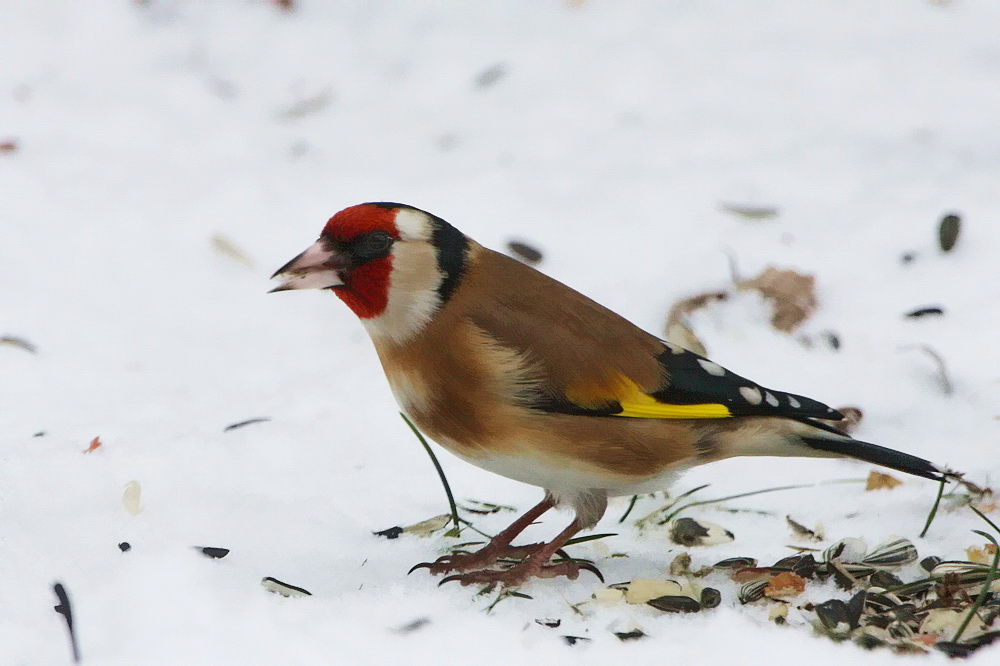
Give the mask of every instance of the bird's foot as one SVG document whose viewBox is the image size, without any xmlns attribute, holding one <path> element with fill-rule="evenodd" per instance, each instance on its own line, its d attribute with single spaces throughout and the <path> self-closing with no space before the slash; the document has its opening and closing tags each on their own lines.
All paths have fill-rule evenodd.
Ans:
<svg viewBox="0 0 1000 666">
<path fill-rule="evenodd" d="M 541 549 L 546 544 L 540 543 L 518 546 L 507 545 L 503 546 L 494 546 L 490 544 L 473 553 L 463 552 L 458 552 L 443 556 L 432 562 L 420 563 L 411 568 L 409 573 L 425 567 L 433 576 L 458 572 L 466 572 L 487 569 L 502 560 L 509 560 L 522 561 Z"/>
<path fill-rule="evenodd" d="M 490 585 L 501 584 L 504 589 L 518 587 L 533 578 L 552 578 L 560 576 L 565 576 L 571 580 L 577 579 L 581 570 L 589 571 L 597 576 L 603 584 L 604 580 L 599 570 L 590 562 L 569 559 L 565 559 L 549 564 L 538 563 L 534 558 L 529 558 L 524 561 L 509 568 L 503 569 L 488 569 L 476 570 L 448 576 L 441 581 L 441 585 L 450 582 L 458 582 L 463 586 L 477 584 Z"/>
</svg>

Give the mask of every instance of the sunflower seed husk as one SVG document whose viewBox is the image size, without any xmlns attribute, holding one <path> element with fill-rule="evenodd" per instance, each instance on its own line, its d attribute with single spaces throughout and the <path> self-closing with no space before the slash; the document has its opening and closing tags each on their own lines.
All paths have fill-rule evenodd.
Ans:
<svg viewBox="0 0 1000 666">
<path fill-rule="evenodd" d="M 902 580 L 890 572 L 883 569 L 879 569 L 873 573 L 869 579 L 869 584 L 873 586 L 885 589 L 897 587 L 903 585 Z"/>
<path fill-rule="evenodd" d="M 952 213 L 944 216 L 939 223 L 938 236 L 940 248 L 944 252 L 948 252 L 952 250 L 956 244 L 958 239 L 961 227 L 961 218 L 956 214 Z"/>
<path fill-rule="evenodd" d="M 680 613 L 689 613 L 701 611 L 701 604 L 690 597 L 682 595 L 668 595 L 651 599 L 645 603 L 657 609 L 665 612 Z"/>
<path fill-rule="evenodd" d="M 941 557 L 935 556 L 929 556 L 924 558 L 920 561 L 920 565 L 924 570 L 928 572 L 932 571 L 935 567 L 943 561 Z"/>
<path fill-rule="evenodd" d="M 903 603 L 898 596 L 888 592 L 875 592 L 870 589 L 865 599 L 865 605 L 876 613 L 880 613 L 888 611 L 899 606 Z"/>
<path fill-rule="evenodd" d="M 734 541 L 734 536 L 732 532 L 716 524 L 706 521 L 698 521 L 686 517 L 673 520 L 670 529 L 670 537 L 675 543 L 686 546 L 704 546 L 717 545 Z"/>
<path fill-rule="evenodd" d="M 764 592 L 769 584 L 769 580 L 759 580 L 751 581 L 741 586 L 738 594 L 738 598 L 741 604 L 746 604 L 754 602 L 764 598 Z"/>
<path fill-rule="evenodd" d="M 863 540 L 851 537 L 837 541 L 823 552 L 823 561 L 829 562 L 835 559 L 845 562 L 857 563 L 861 562 L 864 557 L 867 550 L 867 546 Z"/>
<path fill-rule="evenodd" d="M 288 584 L 271 577 L 266 577 L 261 580 L 261 585 L 270 592 L 278 594 L 285 597 L 298 597 L 311 596 L 311 593 L 303 588 Z"/>
<path fill-rule="evenodd" d="M 850 633 L 851 629 L 849 618 L 849 610 L 847 604 L 841 600 L 837 599 L 832 599 L 817 605 L 814 608 L 821 625 L 831 636 L 838 637 L 843 637 Z"/>
<path fill-rule="evenodd" d="M 701 606 L 706 609 L 714 608 L 720 605 L 721 601 L 721 594 L 719 590 L 710 587 L 706 587 L 701 590 L 700 600 Z"/>
<path fill-rule="evenodd" d="M 507 248 L 511 255 L 525 263 L 530 265 L 534 265 L 540 263 L 544 257 L 541 251 L 529 244 L 518 240 L 512 240 L 507 243 Z"/>
<path fill-rule="evenodd" d="M 712 568 L 723 570 L 730 570 L 734 571 L 745 568 L 751 568 L 756 567 L 758 560 L 751 557 L 734 557 L 722 560 L 714 564 Z"/>
<path fill-rule="evenodd" d="M 847 607 L 848 613 L 847 618 L 850 625 L 851 629 L 856 629 L 859 625 L 861 616 L 865 606 L 866 599 L 868 594 L 866 590 L 861 590 L 852 597 L 847 603 Z"/>
<path fill-rule="evenodd" d="M 630 604 L 642 604 L 659 597 L 674 596 L 681 596 L 682 589 L 680 584 L 672 580 L 662 579 L 635 579 L 628 584 L 624 594 L 625 601 Z"/>
</svg>

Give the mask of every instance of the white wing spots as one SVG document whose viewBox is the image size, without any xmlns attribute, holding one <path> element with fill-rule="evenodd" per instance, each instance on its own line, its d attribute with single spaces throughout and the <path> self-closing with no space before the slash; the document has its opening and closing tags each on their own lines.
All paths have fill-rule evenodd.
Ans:
<svg viewBox="0 0 1000 666">
<path fill-rule="evenodd" d="M 777 398 L 773 394 L 769 392 L 765 392 L 764 396 L 765 402 L 773 407 L 779 407 L 779 402 Z"/>
<path fill-rule="evenodd" d="M 667 344 L 670 350 L 673 355 L 680 355 L 684 354 L 687 350 L 677 345 L 673 345 Z"/>
<path fill-rule="evenodd" d="M 789 404 L 792 408 L 797 409 L 801 408 L 801 404 L 794 396 L 788 395 L 787 398 Z"/>
<path fill-rule="evenodd" d="M 394 221 L 399 232 L 401 240 L 408 241 L 427 241 L 431 238 L 432 232 L 432 227 L 428 217 L 424 212 L 405 208 L 398 210 Z"/>
<path fill-rule="evenodd" d="M 740 387 L 739 391 L 742 397 L 749 403 L 753 405 L 757 405 L 761 404 L 763 397 L 760 389 L 755 387 Z"/>
<path fill-rule="evenodd" d="M 724 368 L 716 363 L 706 359 L 698 359 L 698 362 L 703 369 L 709 374 L 720 377 L 724 376 L 726 372 Z"/>
</svg>

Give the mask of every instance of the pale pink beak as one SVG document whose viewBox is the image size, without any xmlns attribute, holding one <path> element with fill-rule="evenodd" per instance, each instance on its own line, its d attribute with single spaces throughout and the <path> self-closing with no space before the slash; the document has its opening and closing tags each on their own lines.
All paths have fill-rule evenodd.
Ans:
<svg viewBox="0 0 1000 666">
<path fill-rule="evenodd" d="M 327 248 L 323 241 L 319 240 L 279 269 L 272 275 L 272 279 L 280 276 L 286 278 L 284 282 L 270 291 L 270 293 L 289 290 L 310 289 L 324 289 L 344 284 L 338 273 L 338 269 L 343 268 L 343 264 L 339 256 L 333 251 Z"/>
</svg>

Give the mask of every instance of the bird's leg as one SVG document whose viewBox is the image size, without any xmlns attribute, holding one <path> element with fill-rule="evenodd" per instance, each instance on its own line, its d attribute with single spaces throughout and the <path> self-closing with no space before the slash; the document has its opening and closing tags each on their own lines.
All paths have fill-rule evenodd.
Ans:
<svg viewBox="0 0 1000 666">
<path fill-rule="evenodd" d="M 577 578 L 581 569 L 590 571 L 603 581 L 601 574 L 593 565 L 568 559 L 551 564 L 546 564 L 550 558 L 560 550 L 583 526 L 579 518 L 575 518 L 563 531 L 550 542 L 536 549 L 521 562 L 509 568 L 501 570 L 485 569 L 466 572 L 449 576 L 442 580 L 442 584 L 447 582 L 458 581 L 464 586 L 475 584 L 490 584 L 501 583 L 504 588 L 517 587 L 534 577 L 545 578 L 565 576 L 572 580 Z"/>
<path fill-rule="evenodd" d="M 509 557 L 519 559 L 529 555 L 542 548 L 546 544 L 533 544 L 522 546 L 510 546 L 513 540 L 539 517 L 555 505 L 555 500 L 548 493 L 544 499 L 491 539 L 489 543 L 474 553 L 457 553 L 444 556 L 432 563 L 422 563 L 413 567 L 410 572 L 420 568 L 427 568 L 433 575 L 487 568 L 495 564 L 498 559 Z"/>
</svg>

